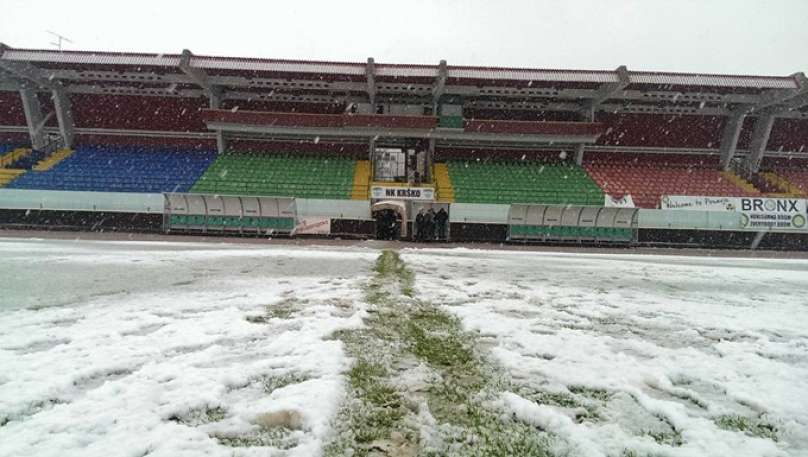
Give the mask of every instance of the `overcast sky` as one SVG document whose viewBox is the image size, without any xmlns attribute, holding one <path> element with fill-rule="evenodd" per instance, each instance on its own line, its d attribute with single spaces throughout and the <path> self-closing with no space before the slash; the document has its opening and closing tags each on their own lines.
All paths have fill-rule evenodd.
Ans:
<svg viewBox="0 0 808 457">
<path fill-rule="evenodd" d="M 523 1 L 441 0 L 408 2 L 331 0 L 251 1 L 107 0 L 67 1 L 3 0 L 0 6 L 0 41 L 13 47 L 53 48 L 47 29 L 70 37 L 65 49 L 178 53 L 185 47 L 197 54 L 301 59 L 363 61 L 371 55 L 379 62 L 436 64 L 442 58 L 452 64 L 546 68 L 613 69 L 624 63 L 630 69 L 745 74 L 785 75 L 808 70 L 808 0 L 543 0 Z"/>
</svg>

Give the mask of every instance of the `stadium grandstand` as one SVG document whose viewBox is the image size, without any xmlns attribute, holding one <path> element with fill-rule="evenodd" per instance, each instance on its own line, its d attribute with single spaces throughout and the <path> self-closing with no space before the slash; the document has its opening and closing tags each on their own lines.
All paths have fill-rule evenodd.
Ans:
<svg viewBox="0 0 808 457">
<path fill-rule="evenodd" d="M 267 228 L 287 227 L 289 233 L 349 234 L 372 237 L 377 212 L 392 209 L 400 220 L 402 237 L 411 236 L 413 215 L 422 210 L 444 208 L 450 213 L 450 239 L 546 241 L 722 244 L 747 243 L 792 246 L 805 237 L 805 199 L 808 195 L 808 79 L 802 72 L 780 77 L 630 71 L 625 65 L 610 71 L 559 70 L 428 65 L 304 61 L 202 56 L 186 50 L 174 55 L 17 49 L 0 44 L 0 224 L 7 226 L 83 227 L 267 234 Z M 799 214 L 788 215 L 790 226 L 754 222 L 755 218 L 782 217 L 741 213 L 734 199 L 750 199 L 774 209 L 783 200 L 796 200 Z M 303 219 L 329 219 L 326 232 L 307 232 Z M 706 212 L 682 223 L 681 209 Z M 65 203 L 75 198 L 94 204 Z"/>
</svg>

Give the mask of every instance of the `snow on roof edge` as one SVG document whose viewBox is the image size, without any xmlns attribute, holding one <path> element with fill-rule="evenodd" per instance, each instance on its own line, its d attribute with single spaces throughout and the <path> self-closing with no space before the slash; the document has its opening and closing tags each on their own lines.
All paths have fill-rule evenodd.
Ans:
<svg viewBox="0 0 808 457">
<path fill-rule="evenodd" d="M 180 54 L 159 54 L 77 51 L 62 51 L 6 48 L 0 59 L 16 61 L 78 64 L 83 65 L 122 65 L 172 67 L 179 66 Z M 193 55 L 191 65 L 202 69 L 219 70 L 260 71 L 346 75 L 356 76 L 365 74 L 366 64 L 360 63 L 207 56 Z M 595 83 L 615 83 L 620 81 L 617 71 L 591 70 L 543 69 L 462 66 L 447 66 L 447 76 L 452 78 L 532 81 L 549 81 Z M 769 76 L 629 71 L 630 83 L 671 85 L 790 89 L 799 88 L 794 76 Z M 376 63 L 377 76 L 437 78 L 438 74 L 438 65 L 417 65 Z"/>
</svg>

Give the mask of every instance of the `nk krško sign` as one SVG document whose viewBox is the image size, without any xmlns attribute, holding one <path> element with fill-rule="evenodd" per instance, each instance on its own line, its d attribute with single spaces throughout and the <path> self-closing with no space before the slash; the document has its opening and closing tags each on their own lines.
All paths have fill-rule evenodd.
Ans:
<svg viewBox="0 0 808 457">
<path fill-rule="evenodd" d="M 808 227 L 806 223 L 806 199 L 751 197 L 715 197 L 693 196 L 663 196 L 661 208 L 668 210 L 723 211 L 737 212 L 741 214 L 741 227 L 750 230 L 758 230 L 807 231 Z"/>
<path fill-rule="evenodd" d="M 388 199 L 411 200 L 423 200 L 430 201 L 434 200 L 434 189 L 422 187 L 397 187 L 373 186 L 371 189 L 371 195 L 373 199 Z"/>
</svg>

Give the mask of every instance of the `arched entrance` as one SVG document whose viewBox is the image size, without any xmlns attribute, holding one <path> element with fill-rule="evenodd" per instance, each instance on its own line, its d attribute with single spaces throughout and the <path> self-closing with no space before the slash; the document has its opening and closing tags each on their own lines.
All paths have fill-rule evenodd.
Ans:
<svg viewBox="0 0 808 457">
<path fill-rule="evenodd" d="M 404 201 L 386 200 L 372 204 L 371 211 L 376 222 L 376 235 L 378 239 L 396 239 L 407 238 L 407 224 L 408 220 L 407 213 L 407 206 Z"/>
</svg>

